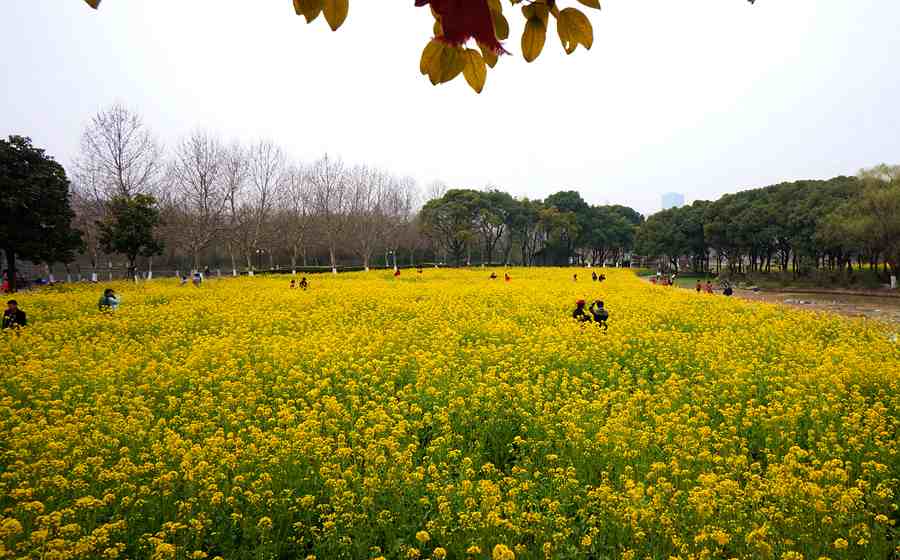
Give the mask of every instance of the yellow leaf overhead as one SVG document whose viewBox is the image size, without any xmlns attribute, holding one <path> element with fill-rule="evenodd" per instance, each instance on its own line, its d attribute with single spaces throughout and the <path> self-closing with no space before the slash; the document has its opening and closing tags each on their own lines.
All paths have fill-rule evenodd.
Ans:
<svg viewBox="0 0 900 560">
<path fill-rule="evenodd" d="M 326 20 L 333 31 L 336 31 L 344 22 L 348 14 L 349 8 L 349 0 L 324 0 L 323 7 L 323 12 Z"/>
<path fill-rule="evenodd" d="M 539 56 L 543 48 L 546 37 L 546 25 L 540 18 L 529 18 L 526 23 L 525 29 L 522 36 L 521 44 L 523 56 L 527 62 L 531 62 Z"/>
<path fill-rule="evenodd" d="M 489 11 L 494 37 L 487 28 L 486 14 L 482 7 L 481 16 L 468 1 L 450 2 L 436 11 L 432 1 L 427 4 L 434 21 L 432 31 L 434 38 L 446 41 L 444 46 L 431 42 L 424 48 L 420 62 L 420 72 L 436 84 L 448 81 L 462 73 L 473 89 L 480 92 L 485 84 L 487 68 L 494 68 L 501 54 L 509 54 L 501 43 L 510 38 L 511 22 L 503 13 L 504 2 L 521 9 L 525 24 L 521 39 L 522 54 L 527 62 L 532 62 L 539 56 L 545 45 L 550 16 L 555 18 L 560 40 L 566 52 L 570 54 L 581 44 L 588 50 L 593 42 L 592 24 L 580 10 L 570 7 L 562 8 L 561 4 L 577 2 L 591 8 L 600 9 L 600 0 L 485 0 Z M 310 24 L 322 14 L 331 30 L 337 31 L 348 18 L 350 0 L 292 0 L 294 11 Z M 93 9 L 98 9 L 102 0 L 84 0 Z M 451 26 L 451 38 L 445 37 L 445 26 Z M 480 28 L 479 35 L 472 32 Z M 448 22 L 441 22 L 446 17 Z"/>
<path fill-rule="evenodd" d="M 424 75 L 429 74 L 431 66 L 435 58 L 440 56 L 441 51 L 444 44 L 437 40 L 431 40 L 423 50 L 420 61 L 420 73 Z"/>
<path fill-rule="evenodd" d="M 464 76 L 469 85 L 478 93 L 482 92 L 486 79 L 487 71 L 486 64 L 480 52 L 474 49 L 467 49 L 464 53 L 464 57 L 465 63 L 463 71 Z"/>
<path fill-rule="evenodd" d="M 323 7 L 323 0 L 293 0 L 295 12 L 299 15 L 303 15 L 308 23 L 310 23 L 317 18 L 322 11 Z"/>
<path fill-rule="evenodd" d="M 587 49 L 591 48 L 593 41 L 593 32 L 591 23 L 588 19 L 579 9 L 569 7 L 561 11 L 557 21 L 557 29 L 560 39 L 567 54 L 571 54 L 576 48 L 579 43 Z"/>
</svg>

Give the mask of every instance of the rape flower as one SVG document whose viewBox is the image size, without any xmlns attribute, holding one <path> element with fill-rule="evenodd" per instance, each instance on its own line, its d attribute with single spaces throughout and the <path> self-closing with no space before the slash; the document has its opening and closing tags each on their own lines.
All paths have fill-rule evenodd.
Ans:
<svg viewBox="0 0 900 560">
<path fill-rule="evenodd" d="M 419 530 L 415 535 L 416 540 L 423 544 L 427 543 L 430 539 L 430 536 L 428 532 L 423 530 Z"/>
<path fill-rule="evenodd" d="M 602 333 L 569 318 L 574 300 L 601 297 L 570 281 L 571 269 L 538 268 L 518 271 L 515 284 L 493 284 L 478 270 L 437 270 L 399 283 L 379 272 L 325 275 L 307 292 L 289 291 L 278 278 L 224 279 L 188 293 L 169 280 L 115 285 L 129 303 L 114 316 L 97 316 L 95 287 L 78 285 L 24 295 L 39 318 L 29 330 L 0 343 L 0 422 L 5 460 L 0 478 L 0 556 L 56 558 L 192 557 L 200 552 L 166 543 L 214 544 L 221 558 L 290 556 L 303 549 L 313 558 L 382 556 L 383 535 L 418 546 L 393 549 L 393 556 L 551 558 L 602 546 L 601 554 L 627 558 L 663 557 L 702 558 L 722 552 L 762 557 L 815 558 L 824 542 L 840 555 L 852 542 L 855 556 L 880 559 L 896 555 L 892 520 L 900 486 L 894 466 L 900 453 L 900 353 L 882 324 L 654 287 L 625 270 L 605 271 L 602 298 L 610 312 L 610 329 Z M 477 544 L 491 538 L 506 543 L 484 551 Z M 254 529 L 261 538 L 228 538 Z"/>
<path fill-rule="evenodd" d="M 509 549 L 506 545 L 498 544 L 494 546 L 492 553 L 492 560 L 515 560 L 515 555 L 513 551 Z"/>
</svg>

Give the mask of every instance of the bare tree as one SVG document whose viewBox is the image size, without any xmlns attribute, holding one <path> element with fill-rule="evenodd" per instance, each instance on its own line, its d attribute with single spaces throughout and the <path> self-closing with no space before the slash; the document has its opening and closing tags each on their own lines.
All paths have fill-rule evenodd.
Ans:
<svg viewBox="0 0 900 560">
<path fill-rule="evenodd" d="M 225 150 L 223 157 L 222 179 L 225 198 L 225 210 L 226 214 L 223 227 L 224 238 L 229 254 L 233 276 L 237 276 L 237 265 L 236 256 L 238 252 L 244 245 L 242 241 L 244 228 L 241 227 L 243 217 L 240 207 L 246 184 L 247 172 L 247 152 L 239 143 L 235 142 Z"/>
<path fill-rule="evenodd" d="M 75 214 L 73 226 L 82 232 L 87 255 L 90 261 L 91 269 L 91 281 L 98 281 L 97 273 L 102 253 L 100 242 L 100 234 L 97 223 L 104 218 L 107 199 L 102 173 L 97 163 L 90 153 L 81 155 L 74 163 L 74 168 L 71 193 L 71 204 Z"/>
<path fill-rule="evenodd" d="M 321 225 L 322 231 L 329 250 L 330 263 L 333 273 L 337 274 L 336 250 L 339 239 L 346 229 L 349 202 L 347 173 L 342 160 L 330 158 L 326 155 L 310 168 L 310 178 L 312 190 L 312 206 Z"/>
<path fill-rule="evenodd" d="M 382 229 L 384 225 L 384 196 L 388 189 L 391 178 L 387 173 L 362 166 L 357 166 L 350 170 L 348 176 L 349 192 L 348 233 L 355 252 L 362 260 L 364 268 L 368 272 L 371 258 L 381 237 Z"/>
<path fill-rule="evenodd" d="M 248 268 L 253 273 L 253 256 L 268 252 L 261 246 L 270 230 L 270 219 L 282 190 L 285 174 L 285 157 L 281 149 L 270 141 L 261 141 L 250 148 L 247 160 L 247 185 L 237 210 L 240 233 L 239 237 Z M 271 264 L 272 256 L 271 247 L 268 251 Z"/>
<path fill-rule="evenodd" d="M 431 200 L 438 199 L 442 198 L 447 191 L 449 187 L 443 181 L 437 180 L 429 184 L 426 190 L 425 197 L 426 195 L 426 201 Z"/>
<path fill-rule="evenodd" d="M 170 167 L 174 212 L 170 222 L 177 232 L 178 242 L 191 257 L 193 269 L 199 268 L 199 254 L 210 245 L 221 229 L 228 199 L 226 175 L 227 168 L 226 153 L 220 141 L 206 132 L 197 131 L 181 141 L 176 150 Z"/>
<path fill-rule="evenodd" d="M 308 170 L 299 166 L 293 166 L 288 171 L 285 192 L 285 204 L 283 232 L 286 236 L 291 254 L 291 265 L 292 273 L 296 273 L 296 269 L 298 257 L 302 257 L 302 264 L 306 267 L 306 250 L 312 219 L 311 198 L 312 194 Z"/>
<path fill-rule="evenodd" d="M 381 234 L 385 247 L 396 255 L 400 245 L 404 238 L 408 236 L 407 229 L 414 219 L 415 211 L 418 201 L 418 190 L 415 180 L 410 177 L 399 179 L 392 176 L 382 197 L 383 212 Z M 394 267 L 396 270 L 397 262 L 395 255 Z"/>
<path fill-rule="evenodd" d="M 117 104 L 96 114 L 87 126 L 82 136 L 80 160 L 90 161 L 107 197 L 118 196 L 132 196 L 136 194 L 153 194 L 156 188 L 157 181 L 163 168 L 162 149 L 152 133 L 144 124 L 140 116 L 121 105 Z"/>
</svg>

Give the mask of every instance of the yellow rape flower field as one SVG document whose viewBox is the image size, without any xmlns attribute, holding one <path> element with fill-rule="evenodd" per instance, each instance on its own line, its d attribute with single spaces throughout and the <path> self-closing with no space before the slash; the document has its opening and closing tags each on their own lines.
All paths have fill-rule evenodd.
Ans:
<svg viewBox="0 0 900 560">
<path fill-rule="evenodd" d="M 78 286 L 19 295 L 32 325 L 19 334 L 2 334 L 0 401 L 0 558 L 292 559 L 299 558 L 632 558 L 890 559 L 898 557 L 900 350 L 890 326 L 648 285 L 627 271 L 607 270 L 607 282 L 571 281 L 572 269 L 513 269 L 511 283 L 488 280 L 489 270 L 424 270 L 424 274 L 377 272 L 312 276 L 310 291 L 289 290 L 287 277 L 211 280 L 198 290 L 169 280 L 117 285 L 123 306 L 111 316 L 96 311 L 100 286 Z M 611 314 L 608 333 L 569 318 L 576 299 L 604 299 Z"/>
</svg>

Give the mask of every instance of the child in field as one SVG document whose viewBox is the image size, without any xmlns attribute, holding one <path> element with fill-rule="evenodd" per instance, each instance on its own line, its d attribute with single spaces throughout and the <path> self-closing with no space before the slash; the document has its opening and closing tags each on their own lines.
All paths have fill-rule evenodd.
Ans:
<svg viewBox="0 0 900 560">
<path fill-rule="evenodd" d="M 577 278 L 577 273 L 576 273 L 574 274 L 573 275 L 573 281 L 577 282 L 578 276 Z"/>
<path fill-rule="evenodd" d="M 290 282 L 290 289 L 296 289 L 296 283 L 294 279 L 293 278 Z"/>
<path fill-rule="evenodd" d="M 699 279 L 696 284 L 696 291 L 699 295 L 702 291 L 702 287 L 701 282 Z"/>
<path fill-rule="evenodd" d="M 607 322 L 609 315 L 608 311 L 604 307 L 604 302 L 599 299 L 592 303 L 589 309 L 593 317 L 593 319 L 604 331 L 608 330 L 608 326 Z"/>
<path fill-rule="evenodd" d="M 598 278 L 598 281 L 601 282 L 605 281 L 606 279 L 606 275 L 601 273 Z"/>
<path fill-rule="evenodd" d="M 707 294 L 713 294 L 713 287 L 711 281 L 707 280 L 705 287 L 705 290 Z"/>
<path fill-rule="evenodd" d="M 98 309 L 102 312 L 116 311 L 119 305 L 119 301 L 113 289 L 108 288 L 106 289 L 98 302 Z"/>
<path fill-rule="evenodd" d="M 585 300 L 576 300 L 576 307 L 572 314 L 572 318 L 580 322 L 590 322 L 591 319 L 588 315 L 585 310 Z"/>
<path fill-rule="evenodd" d="M 596 272 L 594 271 L 592 271 L 592 281 L 596 281 L 598 280 L 598 276 Z"/>
<path fill-rule="evenodd" d="M 400 270 L 398 267 L 394 272 L 393 275 L 394 277 L 398 277 L 401 275 Z"/>
<path fill-rule="evenodd" d="M 308 288 L 308 282 L 305 276 L 303 277 L 302 277 L 298 285 L 300 289 L 305 290 Z"/>
<path fill-rule="evenodd" d="M 194 271 L 192 282 L 194 286 L 199 288 L 202 282 L 202 276 L 200 272 L 196 271 L 195 273 Z"/>
<path fill-rule="evenodd" d="M 507 273 L 504 274 L 505 280 L 506 282 L 510 282 L 511 280 L 511 278 L 509 274 Z"/>
<path fill-rule="evenodd" d="M 492 280 L 493 280 L 497 279 L 497 274 L 494 272 L 492 272 L 489 278 Z"/>
</svg>

